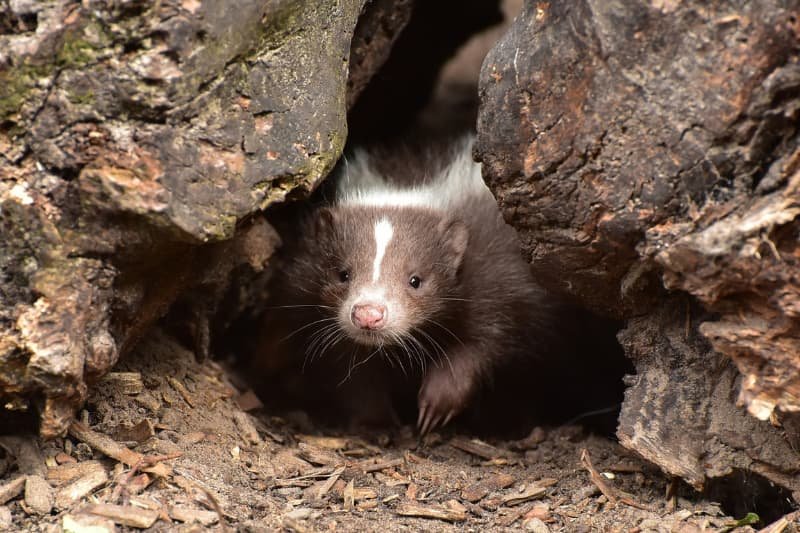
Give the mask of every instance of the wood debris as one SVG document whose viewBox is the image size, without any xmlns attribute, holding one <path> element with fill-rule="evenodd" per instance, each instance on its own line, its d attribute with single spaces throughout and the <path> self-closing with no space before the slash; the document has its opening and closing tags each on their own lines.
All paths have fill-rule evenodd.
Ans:
<svg viewBox="0 0 800 533">
<path fill-rule="evenodd" d="M 26 476 L 21 476 L 0 485 L 0 505 L 3 505 L 9 501 L 19 496 L 22 492 L 26 483 Z"/>
<path fill-rule="evenodd" d="M 283 527 L 291 532 L 298 533 L 311 533 L 313 530 L 305 525 L 303 523 L 301 520 L 294 519 L 290 517 L 283 517 Z"/>
<path fill-rule="evenodd" d="M 515 481 L 514 477 L 507 474 L 499 473 L 484 478 L 462 490 L 461 497 L 468 502 L 475 503 L 482 499 L 491 492 L 507 488 L 511 486 Z"/>
<path fill-rule="evenodd" d="M 321 499 L 325 497 L 325 496 L 339 479 L 339 478 L 344 471 L 346 466 L 339 466 L 322 485 L 316 495 L 315 495 L 317 499 Z"/>
<path fill-rule="evenodd" d="M 338 451 L 343 450 L 348 447 L 349 442 L 346 438 L 321 436 L 307 435 L 300 434 L 295 437 L 301 442 L 330 450 Z"/>
<path fill-rule="evenodd" d="M 113 521 L 99 516 L 84 514 L 79 514 L 75 515 L 67 514 L 62 517 L 61 525 L 64 533 L 114 533 L 117 529 Z"/>
<path fill-rule="evenodd" d="M 342 458 L 330 450 L 324 449 L 314 445 L 300 442 L 298 445 L 298 450 L 297 454 L 299 457 L 312 464 L 326 466 L 340 465 L 343 462 Z"/>
<path fill-rule="evenodd" d="M 208 526 L 219 521 L 219 516 L 216 512 L 176 505 L 169 508 L 169 515 L 171 518 L 180 522 L 189 523 L 195 522 L 204 526 Z"/>
<path fill-rule="evenodd" d="M 251 388 L 248 390 L 234 398 L 234 401 L 242 411 L 250 411 L 264 407 L 261 401 Z"/>
<path fill-rule="evenodd" d="M 24 497 L 25 503 L 34 514 L 41 515 L 46 515 L 51 512 L 53 505 L 53 491 L 51 487 L 42 476 L 31 475 L 27 477 L 25 484 Z"/>
<path fill-rule="evenodd" d="M 117 427 L 113 436 L 115 440 L 120 441 L 142 443 L 153 437 L 155 434 L 153 423 L 147 419 L 143 419 L 137 424 L 130 426 L 126 426 L 122 425 Z"/>
<path fill-rule="evenodd" d="M 477 439 L 469 439 L 456 436 L 449 441 L 450 445 L 458 449 L 486 460 L 492 460 L 500 458 L 507 458 L 508 452 Z"/>
<path fill-rule="evenodd" d="M 128 505 L 126 506 L 111 504 L 91 504 L 83 509 L 85 512 L 110 519 L 117 524 L 141 529 L 145 529 L 151 527 L 159 517 L 159 512 L 147 510 Z"/>
<path fill-rule="evenodd" d="M 63 452 L 58 452 L 54 458 L 57 464 L 59 465 L 67 463 L 76 463 L 77 461 L 75 458 Z"/>
<path fill-rule="evenodd" d="M 195 407 L 195 403 L 190 392 L 186 388 L 183 384 L 174 377 L 168 376 L 166 379 L 167 381 L 183 399 L 189 406 L 193 408 Z"/>
<path fill-rule="evenodd" d="M 70 426 L 69 431 L 70 435 L 87 444 L 92 448 L 100 452 L 129 466 L 133 466 L 139 463 L 144 459 L 143 455 L 128 448 L 115 441 L 110 437 L 92 430 L 82 423 L 75 420 Z"/>
<path fill-rule="evenodd" d="M 233 418 L 239 430 L 241 435 L 246 442 L 254 445 L 260 443 L 261 439 L 250 415 L 241 411 L 235 411 L 233 414 Z"/>
<path fill-rule="evenodd" d="M 353 467 L 358 469 L 365 473 L 370 473 L 397 467 L 404 465 L 404 459 L 398 458 L 394 459 L 371 459 L 354 463 Z"/>
<path fill-rule="evenodd" d="M 111 372 L 104 376 L 100 383 L 110 385 L 120 390 L 123 394 L 132 395 L 138 395 L 144 391 L 144 385 L 141 374 L 140 372 Z"/>
<path fill-rule="evenodd" d="M 465 508 L 450 508 L 443 506 L 427 506 L 416 503 L 407 502 L 399 505 L 395 511 L 397 515 L 424 518 L 437 519 L 452 522 L 459 522 L 467 519 L 467 514 Z"/>
<path fill-rule="evenodd" d="M 515 506 L 543 496 L 547 491 L 547 486 L 534 485 L 531 486 L 520 492 L 514 493 L 507 495 L 502 498 L 502 504 L 508 506 Z"/>
<path fill-rule="evenodd" d="M 376 491 L 371 488 L 365 487 L 357 487 L 353 485 L 352 490 L 347 494 L 349 483 L 345 485 L 344 481 L 340 481 L 335 484 L 335 490 L 338 495 L 344 499 L 346 497 L 352 497 L 354 502 L 358 502 L 366 500 L 372 500 L 377 499 L 378 495 Z"/>
<path fill-rule="evenodd" d="M 59 489 L 56 494 L 55 499 L 55 504 L 57 509 L 67 509 L 89 494 L 96 489 L 107 483 L 109 479 L 107 472 L 99 463 L 94 463 L 83 475 L 75 480 Z"/>
<path fill-rule="evenodd" d="M 65 463 L 48 469 L 46 479 L 52 484 L 58 486 L 94 471 L 99 470 L 106 470 L 101 462 L 96 460 L 90 460 L 74 463 Z"/>
<path fill-rule="evenodd" d="M 581 464 L 586 468 L 590 475 L 591 480 L 612 505 L 620 502 L 633 507 L 644 510 L 652 511 L 651 507 L 636 502 L 631 495 L 623 492 L 609 485 L 605 477 L 600 474 L 593 466 L 587 449 L 583 449 L 580 458 Z"/>
<path fill-rule="evenodd" d="M 352 510 L 354 506 L 355 497 L 354 490 L 354 481 L 355 480 L 351 479 L 345 488 L 343 492 L 344 508 L 347 510 Z"/>
</svg>

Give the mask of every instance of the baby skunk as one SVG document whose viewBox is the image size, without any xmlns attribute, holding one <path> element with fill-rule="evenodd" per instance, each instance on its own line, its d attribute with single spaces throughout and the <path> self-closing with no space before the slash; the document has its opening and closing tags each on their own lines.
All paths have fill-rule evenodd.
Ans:
<svg viewBox="0 0 800 533">
<path fill-rule="evenodd" d="M 514 231 L 503 222 L 495 200 L 482 180 L 480 166 L 471 159 L 471 138 L 457 144 L 437 168 L 389 176 L 379 174 L 369 155 L 361 151 L 342 168 L 333 204 L 317 209 L 307 217 L 273 288 L 273 300 L 286 309 L 271 326 L 272 330 L 290 332 L 280 340 L 310 365 L 318 358 L 350 359 L 349 374 L 356 375 L 359 365 L 378 357 L 404 370 L 412 366 L 419 374 L 417 427 L 422 434 L 445 424 L 467 408 L 477 395 L 491 385 L 496 370 L 522 359 L 546 358 L 558 350 L 558 305 L 537 286 L 521 253 Z M 381 383 L 368 381 L 358 386 L 381 388 Z"/>
</svg>

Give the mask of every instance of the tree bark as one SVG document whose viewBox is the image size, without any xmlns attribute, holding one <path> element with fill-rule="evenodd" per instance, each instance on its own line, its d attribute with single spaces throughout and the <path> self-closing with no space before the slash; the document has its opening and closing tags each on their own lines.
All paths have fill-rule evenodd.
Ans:
<svg viewBox="0 0 800 533">
<path fill-rule="evenodd" d="M 248 223 L 250 215 L 293 194 L 310 192 L 336 163 L 345 141 L 350 44 L 365 0 L 286 2 L 275 0 L 249 0 L 235 4 L 212 0 L 58 2 L 0 2 L 0 332 L 0 398 L 6 406 L 41 409 L 41 434 L 46 437 L 63 434 L 74 412 L 86 397 L 87 384 L 105 373 L 179 296 L 194 286 L 210 308 L 221 295 L 233 269 L 241 265 L 260 270 L 278 242 L 266 223 Z M 400 0 L 394 11 L 386 1 L 364 10 L 365 27 L 356 35 L 358 61 L 352 62 L 350 91 L 359 91 L 388 55 L 388 50 L 410 14 L 410 2 Z M 198 316 L 198 335 L 207 352 L 207 317 Z M 364 35 L 370 26 L 382 28 L 382 38 L 365 45 Z"/>
<path fill-rule="evenodd" d="M 517 228 L 535 273 L 548 288 L 571 296 L 593 310 L 629 321 L 619 338 L 638 368 L 620 418 L 619 435 L 624 444 L 697 486 L 736 467 L 758 472 L 800 494 L 800 456 L 791 448 L 799 436 L 791 414 L 800 411 L 800 238 L 800 138 L 798 131 L 800 80 L 798 45 L 800 2 L 789 0 L 750 2 L 608 2 L 585 0 L 574 2 L 531 2 L 483 63 L 477 152 L 507 221 Z M 737 402 L 761 421 L 746 417 Z"/>
</svg>

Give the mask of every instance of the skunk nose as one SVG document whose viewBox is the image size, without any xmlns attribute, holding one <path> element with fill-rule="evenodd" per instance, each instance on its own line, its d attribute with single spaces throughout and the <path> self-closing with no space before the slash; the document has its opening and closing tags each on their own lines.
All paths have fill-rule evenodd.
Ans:
<svg viewBox="0 0 800 533">
<path fill-rule="evenodd" d="M 366 329 L 370 330 L 382 328 L 385 324 L 386 308 L 384 305 L 368 303 L 369 304 L 357 304 L 353 306 L 351 314 L 351 320 L 355 326 L 361 329 Z"/>
</svg>

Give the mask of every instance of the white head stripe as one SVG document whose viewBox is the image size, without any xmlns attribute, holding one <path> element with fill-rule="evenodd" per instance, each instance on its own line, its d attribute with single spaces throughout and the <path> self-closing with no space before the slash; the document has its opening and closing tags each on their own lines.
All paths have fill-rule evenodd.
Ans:
<svg viewBox="0 0 800 533">
<path fill-rule="evenodd" d="M 373 282 L 379 281 L 381 264 L 386 251 L 386 249 L 393 235 L 393 228 L 391 224 L 386 218 L 382 218 L 375 225 L 376 254 L 374 259 L 373 268 Z"/>
</svg>

